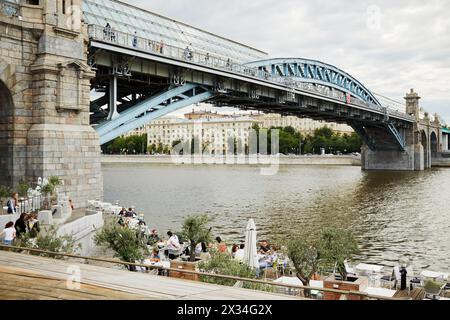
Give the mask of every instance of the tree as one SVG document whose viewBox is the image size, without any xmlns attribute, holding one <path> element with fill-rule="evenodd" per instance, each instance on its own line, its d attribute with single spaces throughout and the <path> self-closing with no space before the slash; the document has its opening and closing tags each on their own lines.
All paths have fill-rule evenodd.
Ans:
<svg viewBox="0 0 450 320">
<path fill-rule="evenodd" d="M 332 268 L 336 265 L 338 271 L 341 275 L 344 281 L 348 278 L 345 269 L 344 261 L 350 258 L 354 254 L 358 253 L 358 246 L 356 241 L 350 232 L 339 229 L 326 229 L 319 231 L 313 231 L 303 232 L 295 237 L 287 243 L 287 252 L 289 257 L 293 263 L 296 271 L 297 276 L 304 286 L 308 286 L 310 281 L 320 268 Z M 309 294 L 307 289 L 305 295 Z"/>
<path fill-rule="evenodd" d="M 287 253 L 295 268 L 298 279 L 302 282 L 304 286 L 308 286 L 310 281 L 319 269 L 320 265 L 321 254 L 320 235 L 315 232 L 308 231 L 310 232 L 303 232 L 295 237 L 287 243 Z"/>
<path fill-rule="evenodd" d="M 12 192 L 12 189 L 10 187 L 1 185 L 0 188 L 0 204 L 2 208 L 4 203 L 4 202 L 7 198 L 11 196 Z"/>
<path fill-rule="evenodd" d="M 358 244 L 351 232 L 340 229 L 327 229 L 322 232 L 321 239 L 321 247 L 320 251 L 325 265 L 331 266 L 335 266 L 343 281 L 347 281 L 347 274 L 345 266 L 345 261 L 353 255 L 359 253 Z"/>
<path fill-rule="evenodd" d="M 183 222 L 181 234 L 182 238 L 187 240 L 190 244 L 190 261 L 195 263 L 195 249 L 198 244 L 204 242 L 209 242 L 211 238 L 211 228 L 208 228 L 208 224 L 211 220 L 208 215 L 204 214 L 205 215 L 196 215 L 188 216 Z"/>
<path fill-rule="evenodd" d="M 29 183 L 22 181 L 18 186 L 18 192 L 19 196 L 24 197 L 26 197 L 31 186 Z"/>
<path fill-rule="evenodd" d="M 95 235 L 94 240 L 97 245 L 106 245 L 115 252 L 115 256 L 126 262 L 136 263 L 134 261 L 143 259 L 146 254 L 149 254 L 148 249 L 144 241 L 139 238 L 138 234 L 135 230 L 124 228 L 117 224 L 110 222 L 100 231 Z M 128 267 L 131 272 L 136 269 L 131 265 Z"/>
</svg>

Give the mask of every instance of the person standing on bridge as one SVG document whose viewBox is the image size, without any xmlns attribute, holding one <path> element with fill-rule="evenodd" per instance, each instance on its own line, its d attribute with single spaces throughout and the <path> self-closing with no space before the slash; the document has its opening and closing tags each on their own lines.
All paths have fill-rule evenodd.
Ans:
<svg viewBox="0 0 450 320">
<path fill-rule="evenodd" d="M 111 39 L 111 26 L 108 21 L 104 29 L 104 39 L 110 41 Z"/>
<path fill-rule="evenodd" d="M 189 46 L 187 46 L 184 51 L 184 59 L 187 60 L 189 59 L 190 55 L 190 51 Z"/>
<path fill-rule="evenodd" d="M 137 32 L 135 30 L 134 35 L 132 40 L 132 44 L 134 48 L 137 48 L 138 44 Z"/>
<path fill-rule="evenodd" d="M 160 48 L 160 54 L 164 54 L 164 45 L 165 45 L 163 40 L 161 38 L 160 46 L 159 50 Z"/>
</svg>

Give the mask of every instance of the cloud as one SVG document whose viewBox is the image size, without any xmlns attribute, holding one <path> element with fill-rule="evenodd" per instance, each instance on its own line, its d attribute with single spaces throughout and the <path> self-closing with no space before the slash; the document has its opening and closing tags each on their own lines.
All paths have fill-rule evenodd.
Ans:
<svg viewBox="0 0 450 320">
<path fill-rule="evenodd" d="M 450 10 L 450 0 L 398 0 L 394 1 L 384 0 L 322 0 L 310 1 L 288 0 L 260 0 L 246 1 L 238 0 L 218 1 L 198 0 L 194 1 L 178 0 L 153 0 L 151 1 L 127 1 L 129 3 L 252 46 L 267 52 L 272 57 L 294 57 L 311 58 L 335 65 L 351 74 L 373 91 L 401 101 L 410 88 L 414 88 L 422 97 L 422 106 L 431 113 L 438 112 L 450 124 L 450 36 L 450 20 L 447 15 Z"/>
</svg>

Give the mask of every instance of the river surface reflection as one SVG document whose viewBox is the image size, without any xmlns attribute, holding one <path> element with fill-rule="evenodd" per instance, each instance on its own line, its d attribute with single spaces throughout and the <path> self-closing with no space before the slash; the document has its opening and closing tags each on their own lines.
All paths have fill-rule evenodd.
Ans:
<svg viewBox="0 0 450 320">
<path fill-rule="evenodd" d="M 450 271 L 450 208 L 449 204 L 450 180 L 450 169 L 435 169 L 424 172 L 364 172 L 357 167 L 297 166 L 282 166 L 278 174 L 273 176 L 262 176 L 258 167 L 244 166 L 186 166 L 143 164 L 103 164 L 105 201 L 112 202 L 119 200 L 122 204 L 135 205 L 139 211 L 144 212 L 149 226 L 157 228 L 164 234 L 167 229 L 178 230 L 185 215 L 196 213 L 207 213 L 214 217 L 214 234 L 231 241 L 243 240 L 246 224 L 249 218 L 255 218 L 258 230 L 258 238 L 270 239 L 289 236 L 301 229 L 335 226 L 348 226 L 360 240 L 361 254 L 356 259 L 364 262 L 394 266 L 402 256 L 408 255 L 417 269 L 427 268 L 439 271 Z"/>
</svg>

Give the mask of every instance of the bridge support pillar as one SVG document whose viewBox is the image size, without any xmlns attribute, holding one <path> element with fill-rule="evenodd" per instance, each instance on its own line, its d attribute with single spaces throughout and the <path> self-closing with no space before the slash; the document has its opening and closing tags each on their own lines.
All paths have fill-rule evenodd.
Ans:
<svg viewBox="0 0 450 320">
<path fill-rule="evenodd" d="M 60 177 L 65 184 L 57 189 L 68 194 L 76 207 L 84 207 L 89 199 L 102 198 L 103 186 L 100 158 L 99 136 L 89 124 L 90 96 L 90 80 L 96 75 L 87 64 L 86 30 L 81 24 L 81 17 L 78 10 L 63 10 L 58 0 L 48 0 L 33 4 L 20 4 L 22 11 L 21 19 L 16 15 L 5 17 L 4 12 L 0 12 L 0 116 L 0 148 L 5 154 L 0 157 L 0 184 L 7 184 L 16 189 L 20 182 L 36 183 L 38 177 L 47 178 L 54 176 Z M 75 0 L 71 2 L 75 6 L 80 4 L 79 0 Z"/>
<path fill-rule="evenodd" d="M 412 171 L 416 170 L 416 166 L 415 155 L 416 151 L 414 146 L 407 146 L 405 151 L 395 150 L 379 150 L 373 151 L 369 149 L 365 144 L 362 149 L 362 170 L 378 170 L 407 171 Z"/>
</svg>

